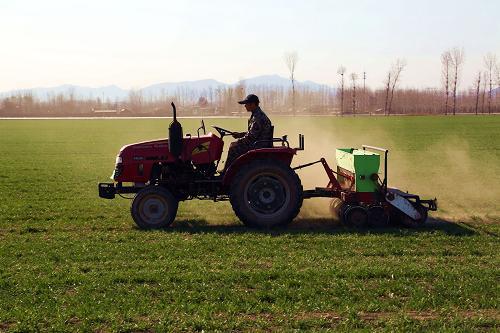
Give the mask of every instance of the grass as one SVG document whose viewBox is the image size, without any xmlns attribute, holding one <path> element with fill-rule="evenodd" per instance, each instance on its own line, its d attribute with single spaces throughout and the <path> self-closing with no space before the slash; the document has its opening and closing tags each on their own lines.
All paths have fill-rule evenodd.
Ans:
<svg viewBox="0 0 500 333">
<path fill-rule="evenodd" d="M 307 202 L 303 214 L 288 228 L 265 232 L 246 229 L 237 221 L 228 204 L 196 201 L 182 203 L 175 226 L 166 230 L 147 232 L 136 229 L 129 215 L 130 200 L 107 200 L 97 198 L 97 182 L 106 180 L 111 173 L 119 146 L 136 141 L 165 137 L 168 120 L 88 120 L 0 121 L 0 331 L 186 331 L 365 330 L 441 330 L 446 331 L 497 330 L 500 321 L 498 280 L 500 273 L 498 206 L 500 161 L 500 117 L 462 117 L 318 118 L 274 118 L 277 134 L 294 133 L 306 133 L 306 151 L 297 157 L 297 164 L 324 156 L 332 162 L 335 147 L 369 144 L 389 147 L 390 151 L 389 182 L 428 197 L 438 196 L 441 208 L 428 226 L 417 230 L 393 228 L 360 230 L 340 226 L 322 215 L 321 209 Z M 210 123 L 237 130 L 245 128 L 244 119 L 209 119 Z M 323 182 L 320 168 L 300 173 L 307 186 Z M 194 132 L 198 124 L 195 120 L 182 120 L 186 132 Z"/>
</svg>

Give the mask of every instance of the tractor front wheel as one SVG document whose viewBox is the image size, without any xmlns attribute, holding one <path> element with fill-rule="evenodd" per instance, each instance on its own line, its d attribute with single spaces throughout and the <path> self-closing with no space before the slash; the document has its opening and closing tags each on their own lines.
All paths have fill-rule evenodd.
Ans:
<svg viewBox="0 0 500 333">
<path fill-rule="evenodd" d="M 251 227 L 269 228 L 289 224 L 297 215 L 303 202 L 303 189 L 299 178 L 295 172 L 287 165 L 279 161 L 273 160 L 255 160 L 242 167 L 234 178 L 230 190 L 230 202 L 235 213 L 244 224 Z"/>
<path fill-rule="evenodd" d="M 131 206 L 131 214 L 136 224 L 142 229 L 159 229 L 169 226 L 175 219 L 178 207 L 178 201 L 170 191 L 160 186 L 150 186 L 143 189 L 136 194 Z"/>
</svg>

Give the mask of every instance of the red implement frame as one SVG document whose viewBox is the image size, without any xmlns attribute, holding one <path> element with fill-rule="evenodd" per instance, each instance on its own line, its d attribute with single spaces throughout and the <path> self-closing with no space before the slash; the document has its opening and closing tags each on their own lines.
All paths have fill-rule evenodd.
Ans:
<svg viewBox="0 0 500 333">
<path fill-rule="evenodd" d="M 308 190 L 304 191 L 304 198 L 321 197 L 336 197 L 340 198 L 344 196 L 345 197 L 347 192 L 351 192 L 351 189 L 343 189 L 336 177 L 335 174 L 340 175 L 352 181 L 355 179 L 352 176 L 334 171 L 330 168 L 325 158 L 321 158 L 320 160 L 295 167 L 293 170 L 296 170 L 311 166 L 315 164 L 321 163 L 328 177 L 329 181 L 325 188 L 318 187 L 313 190 Z M 344 193 L 344 195 L 341 194 Z"/>
<path fill-rule="evenodd" d="M 329 184 L 328 182 L 327 188 L 332 188 L 337 190 L 341 190 L 342 189 L 340 184 L 336 178 L 334 174 L 336 173 L 330 168 L 328 164 L 324 158 L 321 158 L 320 161 L 322 164 L 329 179 Z M 346 177 L 347 178 L 351 178 L 351 176 L 342 174 L 342 176 Z"/>
</svg>

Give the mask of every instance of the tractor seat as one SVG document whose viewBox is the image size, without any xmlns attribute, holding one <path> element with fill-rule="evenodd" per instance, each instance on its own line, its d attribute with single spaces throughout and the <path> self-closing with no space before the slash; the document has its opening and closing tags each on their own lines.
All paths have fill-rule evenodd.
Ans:
<svg viewBox="0 0 500 333">
<path fill-rule="evenodd" d="M 272 124 L 271 129 L 271 131 L 270 136 L 271 140 L 266 142 L 268 143 L 267 144 L 265 148 L 269 148 L 273 147 L 274 140 L 273 142 L 274 136 L 274 127 Z"/>
<path fill-rule="evenodd" d="M 289 146 L 286 136 L 281 137 L 279 138 L 275 138 L 274 135 L 274 126 L 271 126 L 271 134 L 270 139 L 264 140 L 260 140 L 254 143 L 254 149 L 263 148 L 273 148 L 274 146 L 274 142 L 279 142 L 283 145 L 285 145 Z"/>
<path fill-rule="evenodd" d="M 273 147 L 274 137 L 273 139 L 274 131 L 274 126 L 271 126 L 270 137 L 269 139 L 260 140 L 255 142 L 254 145 L 255 148 L 271 148 Z"/>
</svg>

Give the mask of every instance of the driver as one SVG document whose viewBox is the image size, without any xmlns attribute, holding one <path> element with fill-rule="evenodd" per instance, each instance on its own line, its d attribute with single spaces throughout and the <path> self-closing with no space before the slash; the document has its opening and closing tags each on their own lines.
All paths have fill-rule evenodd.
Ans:
<svg viewBox="0 0 500 333">
<path fill-rule="evenodd" d="M 268 147 L 272 144 L 273 131 L 271 121 L 259 106 L 260 102 L 258 97 L 254 94 L 250 94 L 243 100 L 238 102 L 239 104 L 243 104 L 248 112 L 251 112 L 251 116 L 248 122 L 248 132 L 235 132 L 231 135 L 238 141 L 231 143 L 223 172 L 224 173 L 233 162 L 240 156 L 253 149 Z M 258 142 L 266 140 L 268 142 Z"/>
</svg>

